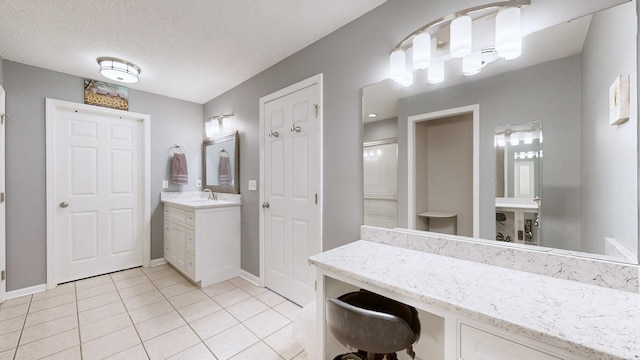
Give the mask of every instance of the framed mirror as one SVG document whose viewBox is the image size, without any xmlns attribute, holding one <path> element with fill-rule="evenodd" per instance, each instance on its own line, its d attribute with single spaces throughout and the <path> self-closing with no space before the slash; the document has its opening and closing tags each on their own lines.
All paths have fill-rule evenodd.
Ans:
<svg viewBox="0 0 640 360">
<path fill-rule="evenodd" d="M 495 60 L 475 76 L 462 76 L 460 69 L 461 63 L 453 60 L 446 63 L 444 83 L 428 84 L 423 70 L 414 71 L 414 84 L 406 87 L 387 79 L 363 88 L 364 142 L 381 141 L 382 137 L 367 136 L 377 120 L 394 124 L 398 142 L 397 173 L 397 227 L 421 230 L 410 226 L 409 207 L 415 200 L 408 199 L 409 177 L 409 149 L 409 119 L 427 114 L 468 106 L 479 106 L 479 116 L 478 179 L 479 205 L 470 216 L 479 217 L 479 239 L 496 240 L 501 232 L 504 241 L 509 235 L 513 243 L 545 247 L 545 251 L 578 252 L 580 256 L 595 256 L 628 263 L 638 263 L 638 230 L 637 23 L 636 1 L 604 1 L 598 5 L 569 8 L 562 2 L 533 3 L 522 11 L 523 29 L 532 29 L 536 23 L 545 25 L 524 33 L 522 56 L 514 60 Z M 516 163 L 504 160 L 510 155 L 515 160 L 516 153 L 497 153 L 497 136 L 511 126 L 513 133 L 518 125 L 541 133 L 544 124 L 543 150 L 517 150 L 519 170 L 516 181 Z M 619 76 L 629 77 L 631 119 L 621 124 L 610 124 L 609 88 Z M 506 202 L 521 202 L 518 207 L 530 206 L 532 211 L 506 214 L 507 209 L 513 210 L 514 205 Z M 509 200 L 517 182 L 521 199 Z M 457 211 L 458 225 L 464 220 Z M 498 164 L 508 167 L 500 172 Z M 524 133 L 519 145 L 524 146 Z"/>
<path fill-rule="evenodd" d="M 203 188 L 209 189 L 214 192 L 231 193 L 239 194 L 239 148 L 238 133 L 236 132 L 227 135 L 211 139 L 203 142 Z"/>
</svg>

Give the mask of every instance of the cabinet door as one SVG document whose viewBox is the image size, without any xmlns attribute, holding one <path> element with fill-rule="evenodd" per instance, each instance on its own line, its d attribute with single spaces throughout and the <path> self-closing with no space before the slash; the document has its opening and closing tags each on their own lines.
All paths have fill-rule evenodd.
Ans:
<svg viewBox="0 0 640 360">
<path fill-rule="evenodd" d="M 185 271 L 186 250 L 187 240 L 186 242 L 187 234 L 187 229 L 183 226 L 174 223 L 174 232 L 172 238 L 171 253 L 174 260 L 174 265 L 181 270 Z"/>
<path fill-rule="evenodd" d="M 172 263 L 173 262 L 172 258 L 171 249 L 172 236 L 173 230 L 171 225 L 172 223 L 168 221 L 166 217 L 165 216 L 164 227 L 164 258 L 168 261 Z"/>
<path fill-rule="evenodd" d="M 460 359 L 465 360 L 561 360 L 560 358 L 553 356 L 541 351 L 530 347 L 489 333 L 463 324 L 461 324 L 460 331 Z"/>
</svg>

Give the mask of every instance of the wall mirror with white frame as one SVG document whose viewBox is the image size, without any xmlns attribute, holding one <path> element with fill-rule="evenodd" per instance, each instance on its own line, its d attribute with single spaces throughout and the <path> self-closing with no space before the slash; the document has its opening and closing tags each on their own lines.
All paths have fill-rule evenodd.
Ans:
<svg viewBox="0 0 640 360">
<path fill-rule="evenodd" d="M 499 237 L 497 213 L 504 209 L 509 189 L 502 183 L 502 194 L 497 188 L 498 180 L 496 132 L 513 124 L 529 124 L 538 132 L 544 124 L 544 161 L 522 164 L 521 175 L 533 176 L 527 184 L 534 188 L 522 189 L 533 193 L 532 201 L 540 212 L 535 216 L 522 214 L 518 220 L 524 225 L 511 233 L 501 232 L 504 238 L 518 239 L 518 230 L 522 231 L 522 243 L 551 248 L 554 252 L 575 251 L 581 256 L 597 256 L 623 262 L 638 263 L 638 237 L 637 18 L 636 1 L 603 0 L 576 7 L 564 2 L 532 1 L 528 7 L 522 9 L 522 56 L 514 60 L 494 59 L 475 76 L 462 76 L 460 58 L 446 61 L 444 82 L 436 84 L 427 83 L 426 69 L 413 72 L 413 84 L 406 87 L 389 79 L 363 88 L 364 143 L 397 136 L 397 206 L 396 227 L 456 234 L 494 240 Z M 463 166 L 459 160 L 447 158 L 452 151 L 436 151 L 430 155 L 418 156 L 429 143 L 419 137 L 430 132 L 414 119 L 465 107 L 476 107 L 472 112 L 478 119 L 478 127 L 451 129 L 450 139 L 478 139 L 479 144 L 467 147 L 470 153 L 461 156 L 476 159 Z M 461 178 L 471 177 L 478 190 L 463 188 L 473 198 L 462 211 L 448 206 L 462 200 L 443 201 L 435 208 L 427 204 L 429 194 L 454 199 L 461 191 L 434 188 L 418 178 L 421 166 L 435 161 L 444 164 L 449 185 Z M 609 89 L 615 78 L 629 75 L 630 121 L 617 125 L 609 125 Z M 365 215 L 365 225 L 393 227 L 393 223 L 374 223 Z M 517 153 L 528 161 L 529 150 Z M 417 199 L 421 191 L 427 193 L 425 200 Z M 441 140 L 445 135 L 431 136 Z M 422 213 L 432 217 L 418 217 Z"/>
<path fill-rule="evenodd" d="M 203 142 L 203 172 L 204 176 L 203 183 L 204 188 L 217 192 L 232 193 L 239 194 L 239 149 L 238 132 L 233 133 L 212 138 Z"/>
</svg>

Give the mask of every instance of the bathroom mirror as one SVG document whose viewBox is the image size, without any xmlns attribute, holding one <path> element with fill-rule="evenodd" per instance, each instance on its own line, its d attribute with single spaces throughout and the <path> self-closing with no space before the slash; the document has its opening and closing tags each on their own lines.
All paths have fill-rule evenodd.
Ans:
<svg viewBox="0 0 640 360">
<path fill-rule="evenodd" d="M 543 158 L 541 120 L 523 124 L 503 125 L 496 126 L 494 134 L 494 144 L 496 156 L 495 198 L 496 216 L 496 240 L 532 245 L 540 245 L 538 236 L 541 231 L 540 219 L 542 215 L 541 206 L 542 201 L 541 184 L 541 173 Z"/>
<path fill-rule="evenodd" d="M 204 176 L 203 183 L 204 188 L 217 192 L 232 193 L 239 194 L 239 176 L 238 172 L 239 166 L 239 151 L 238 132 L 204 141 L 203 144 L 203 172 Z"/>
<path fill-rule="evenodd" d="M 617 261 L 636 263 L 638 259 L 637 48 L 637 18 L 635 1 L 605 1 L 584 3 L 569 9 L 564 2 L 534 2 L 523 10 L 523 52 L 520 58 L 508 61 L 499 59 L 489 64 L 477 75 L 469 77 L 461 75 L 459 60 L 447 61 L 445 82 L 438 84 L 427 84 L 423 70 L 414 72 L 414 85 L 405 88 L 389 79 L 363 88 L 363 103 L 364 143 L 397 136 L 398 146 L 397 171 L 397 227 L 408 228 L 409 201 L 408 196 L 408 123 L 410 117 L 468 106 L 478 106 L 478 206 L 473 215 L 478 216 L 479 238 L 494 240 L 498 237 L 496 212 L 506 205 L 497 200 L 509 198 L 504 193 L 499 191 L 497 177 L 508 178 L 496 168 L 496 129 L 503 129 L 512 124 L 535 124 L 540 132 L 544 124 L 543 155 L 534 176 L 531 190 L 541 198 L 538 216 L 522 216 L 523 242 L 559 252 L 580 252 L 580 256 L 601 256 Z M 609 88 L 620 75 L 630 77 L 630 120 L 620 125 L 609 125 Z M 532 241 L 525 241 L 524 227 L 531 220 Z M 531 23 L 545 25 L 531 32 Z M 511 239 L 519 237 L 515 229 Z M 522 151 L 527 159 L 530 150 Z M 381 133 L 381 123 L 387 129 Z"/>
</svg>

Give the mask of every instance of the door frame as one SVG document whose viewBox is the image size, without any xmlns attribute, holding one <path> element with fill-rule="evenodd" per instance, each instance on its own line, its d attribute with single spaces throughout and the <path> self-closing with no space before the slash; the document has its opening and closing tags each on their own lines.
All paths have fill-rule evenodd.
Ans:
<svg viewBox="0 0 640 360">
<path fill-rule="evenodd" d="M 57 287 L 55 268 L 55 232 L 55 216 L 57 208 L 56 201 L 56 169 L 55 165 L 56 153 L 56 142 L 55 131 L 57 124 L 56 112 L 61 109 L 74 110 L 105 116 L 110 116 L 133 121 L 138 121 L 142 123 L 142 161 L 143 165 L 141 182 L 142 188 L 141 210 L 142 248 L 142 263 L 145 268 L 150 266 L 150 222 L 151 218 L 150 203 L 150 115 L 89 105 L 54 99 L 46 98 L 46 110 L 45 115 L 46 135 L 46 226 L 47 290 Z"/>
<path fill-rule="evenodd" d="M 479 103 L 473 105 L 465 106 L 427 113 L 409 116 L 408 118 L 407 157 L 408 176 L 407 183 L 408 229 L 415 229 L 416 217 L 415 201 L 416 187 L 415 175 L 416 171 L 416 160 L 415 137 L 417 124 L 421 122 L 460 115 L 468 114 L 472 114 L 473 140 L 473 238 L 479 238 L 480 208 L 479 201 L 479 191 L 480 187 L 479 180 Z"/>
<path fill-rule="evenodd" d="M 6 182 L 5 184 L 6 165 L 5 159 L 6 149 L 6 91 L 0 84 L 0 134 L 1 138 L 0 145 L 0 168 L 2 171 L 0 174 L 0 193 L 6 193 Z M 3 209 L 2 216 L 0 219 L 0 271 L 5 271 L 5 276 L 6 274 L 6 201 L 4 199 L 0 204 Z M 4 280 L 0 280 L 0 303 L 6 300 L 6 277 Z"/>
<path fill-rule="evenodd" d="M 319 159 L 318 186 L 319 208 L 317 221 L 319 232 L 318 236 L 319 248 L 323 250 L 323 200 L 323 127 L 323 74 L 321 73 L 294 84 L 293 84 L 259 99 L 259 147 L 260 151 L 259 158 L 259 210 L 259 269 L 260 273 L 258 278 L 260 286 L 265 286 L 265 259 L 264 212 L 261 207 L 265 200 L 265 190 L 264 186 L 265 172 L 264 161 L 265 156 L 264 152 L 265 144 L 265 117 L 264 108 L 266 103 L 311 86 L 315 84 L 319 85 L 320 98 L 319 103 Z"/>
</svg>

